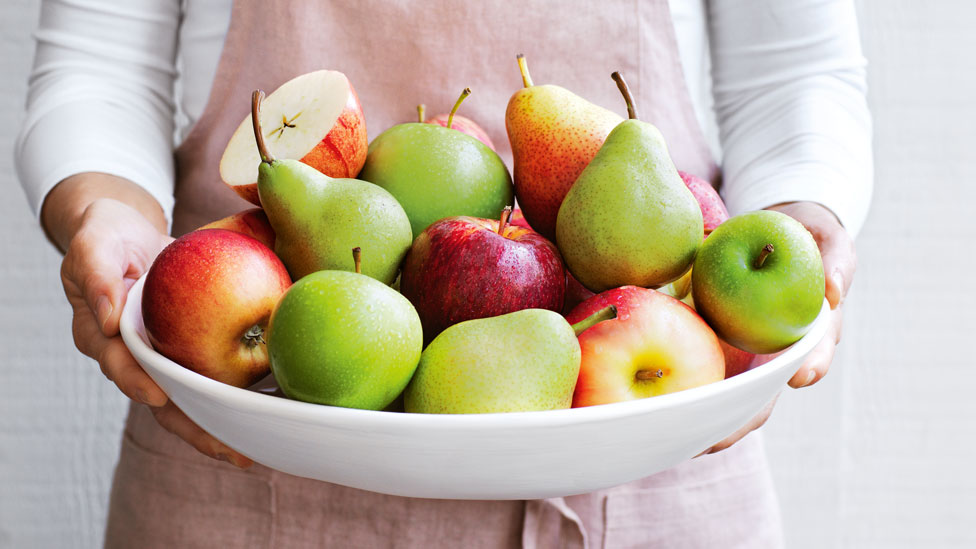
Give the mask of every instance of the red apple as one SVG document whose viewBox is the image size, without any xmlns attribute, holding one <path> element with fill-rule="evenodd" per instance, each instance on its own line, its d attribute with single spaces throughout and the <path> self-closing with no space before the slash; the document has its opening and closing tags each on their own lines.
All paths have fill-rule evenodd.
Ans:
<svg viewBox="0 0 976 549">
<path fill-rule="evenodd" d="M 526 228 L 531 230 L 531 227 L 525 218 L 521 209 L 517 208 L 512 211 L 511 217 L 509 221 L 510 224 Z"/>
<path fill-rule="evenodd" d="M 725 366 L 722 348 L 715 333 L 690 307 L 671 297 L 654 290 L 632 286 L 625 286 L 598 294 L 577 306 L 566 319 L 572 324 L 610 305 L 617 306 L 617 318 L 599 323 L 580 334 L 579 338 L 582 354 L 580 374 L 574 395 L 573 406 L 578 407 L 644 398 L 683 390 L 722 380 L 725 376 Z"/>
<path fill-rule="evenodd" d="M 297 159 L 334 178 L 355 178 L 364 164 L 368 148 L 366 124 L 358 97 L 352 85 L 344 74 L 335 71 L 321 70 L 299 76 L 285 83 L 263 100 L 261 107 L 261 126 L 277 158 Z M 228 143 L 220 162 L 221 179 L 242 197 L 260 206 L 256 187 L 257 169 L 261 161 L 254 140 L 251 117 L 249 114 L 238 127 Z"/>
<path fill-rule="evenodd" d="M 455 114 L 452 121 L 451 128 L 468 135 L 477 139 L 493 150 L 496 150 L 494 145 L 487 133 L 484 129 L 472 120 L 466 117 Z M 432 118 L 426 120 L 425 123 L 436 124 L 447 128 L 449 114 L 440 114 Z"/>
<path fill-rule="evenodd" d="M 566 271 L 566 291 L 564 301 L 563 312 L 564 316 L 567 315 L 578 305 L 596 294 L 582 285 L 567 269 Z"/>
<path fill-rule="evenodd" d="M 565 288 L 565 272 L 560 255 L 554 245 L 534 231 L 506 223 L 510 210 L 506 208 L 500 221 L 465 216 L 446 218 L 432 224 L 416 238 L 403 263 L 400 290 L 414 305 L 421 319 L 425 340 L 429 341 L 449 326 L 467 320 L 496 316 L 528 308 L 541 308 L 559 312 L 563 304 Z"/>
<path fill-rule="evenodd" d="M 729 214 L 725 205 L 715 188 L 707 181 L 696 176 L 679 170 L 678 172 L 681 178 L 698 201 L 703 215 L 704 227 L 704 233 L 706 237 L 714 229 L 729 218 Z"/>
<path fill-rule="evenodd" d="M 719 339 L 725 359 L 726 371 L 725 377 L 729 378 L 751 369 L 757 355 L 737 348 Z"/>
<path fill-rule="evenodd" d="M 291 284 L 287 270 L 271 250 L 256 239 L 226 229 L 200 229 L 186 234 L 173 242 L 160 253 L 147 274 L 142 299 L 143 319 L 150 342 L 158 352 L 189 369 L 213 379 L 239 387 L 249 386 L 269 373 L 268 351 L 263 337 L 274 306 Z"/>
<path fill-rule="evenodd" d="M 273 251 L 275 242 L 275 233 L 263 209 L 259 208 L 251 208 L 202 226 L 200 229 L 224 229 L 241 233 L 256 239 Z"/>
</svg>

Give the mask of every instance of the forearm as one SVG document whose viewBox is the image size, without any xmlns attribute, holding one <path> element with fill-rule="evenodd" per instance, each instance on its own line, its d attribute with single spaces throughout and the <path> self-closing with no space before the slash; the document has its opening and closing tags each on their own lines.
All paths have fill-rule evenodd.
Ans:
<svg viewBox="0 0 976 549">
<path fill-rule="evenodd" d="M 129 206 L 141 214 L 145 219 L 162 233 L 167 232 L 167 220 L 163 209 L 154 197 L 142 187 L 124 178 L 102 173 L 87 172 L 71 176 L 63 180 L 52 189 L 45 199 L 41 212 L 41 223 L 50 239 L 58 246 L 61 251 L 66 251 L 69 243 L 81 224 L 87 209 L 97 199 L 114 199 Z"/>
</svg>

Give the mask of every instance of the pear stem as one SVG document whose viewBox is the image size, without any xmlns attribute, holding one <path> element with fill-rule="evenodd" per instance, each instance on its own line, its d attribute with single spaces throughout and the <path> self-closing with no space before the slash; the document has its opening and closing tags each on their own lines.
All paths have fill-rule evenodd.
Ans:
<svg viewBox="0 0 976 549">
<path fill-rule="evenodd" d="M 534 85 L 530 75 L 527 67 L 527 63 L 523 54 L 519 53 L 517 56 L 517 60 L 523 82 L 523 86 L 526 88 L 531 87 Z"/>
<path fill-rule="evenodd" d="M 446 126 L 448 129 L 452 129 L 453 118 L 458 109 L 460 105 L 466 97 L 472 93 L 470 88 L 466 87 L 462 92 L 449 114 Z"/>
<path fill-rule="evenodd" d="M 658 379 L 663 377 L 663 372 L 660 368 L 655 370 L 638 370 L 635 374 L 635 379 L 643 381 Z"/>
<path fill-rule="evenodd" d="M 584 319 L 572 325 L 573 330 L 577 336 L 581 335 L 585 330 L 602 321 L 614 319 L 617 317 L 617 309 L 614 305 L 610 305 L 601 309 Z"/>
<path fill-rule="evenodd" d="M 774 250 L 772 244 L 766 244 L 761 250 L 759 255 L 754 264 L 755 269 L 761 269 L 763 266 L 767 258 Z"/>
<path fill-rule="evenodd" d="M 510 217 L 512 213 L 512 206 L 507 206 L 501 211 L 500 221 L 497 233 L 501 235 L 504 229 L 508 225 Z"/>
<path fill-rule="evenodd" d="M 261 90 L 253 90 L 252 95 L 251 107 L 252 123 L 253 129 L 258 150 L 262 161 L 269 164 L 273 163 L 275 159 L 268 150 L 264 139 L 263 132 L 261 127 L 260 118 L 261 103 L 265 97 L 265 93 Z"/>
<path fill-rule="evenodd" d="M 417 110 L 419 121 L 420 123 L 424 123 L 425 119 L 425 108 L 426 108 L 424 104 L 420 104 L 417 106 Z"/>
<path fill-rule="evenodd" d="M 353 247 L 352 251 L 354 262 L 354 269 L 357 274 L 361 274 L 361 247 Z"/>
<path fill-rule="evenodd" d="M 614 71 L 611 76 L 616 83 L 625 100 L 627 107 L 628 115 L 630 119 L 638 119 L 638 114 L 634 102 L 633 97 L 625 80 L 621 73 Z"/>
</svg>

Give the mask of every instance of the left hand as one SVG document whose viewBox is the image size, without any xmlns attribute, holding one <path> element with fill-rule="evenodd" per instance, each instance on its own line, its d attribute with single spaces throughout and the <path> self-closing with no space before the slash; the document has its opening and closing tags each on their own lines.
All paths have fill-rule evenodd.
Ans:
<svg viewBox="0 0 976 549">
<path fill-rule="evenodd" d="M 842 307 L 856 269 L 856 255 L 853 239 L 832 212 L 822 205 L 812 202 L 791 202 L 766 208 L 787 214 L 801 222 L 812 234 L 820 249 L 826 277 L 825 295 L 831 308 L 830 319 L 831 324 L 822 340 L 808 355 L 803 364 L 790 380 L 789 385 L 794 388 L 807 387 L 817 382 L 825 376 L 831 364 L 837 344 L 840 342 L 842 329 Z M 776 399 L 772 400 L 763 410 L 748 423 L 730 436 L 708 449 L 703 454 L 714 453 L 728 448 L 746 435 L 764 424 L 772 412 Z"/>
</svg>

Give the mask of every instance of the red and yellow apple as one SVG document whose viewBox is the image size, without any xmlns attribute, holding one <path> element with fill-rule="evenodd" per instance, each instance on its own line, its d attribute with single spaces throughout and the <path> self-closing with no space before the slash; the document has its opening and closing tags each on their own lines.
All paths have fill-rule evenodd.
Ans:
<svg viewBox="0 0 976 549">
<path fill-rule="evenodd" d="M 320 70 L 299 76 L 283 84 L 262 101 L 260 121 L 268 144 L 278 159 L 296 159 L 333 178 L 355 178 L 364 164 L 368 146 L 366 124 L 358 97 L 352 85 L 344 74 L 336 71 Z M 256 185 L 259 165 L 261 160 L 255 145 L 251 118 L 249 114 L 235 130 L 222 156 L 219 167 L 222 180 L 248 201 L 260 206 Z"/>
<path fill-rule="evenodd" d="M 143 320 L 150 342 L 158 352 L 189 369 L 216 380 L 239 387 L 249 386 L 268 374 L 270 369 L 264 334 L 275 305 L 291 284 L 287 270 L 271 249 L 254 238 L 226 229 L 200 229 L 186 234 L 168 245 L 158 256 L 147 274 L 142 297 Z"/>
<path fill-rule="evenodd" d="M 259 208 L 251 208 L 231 215 L 203 226 L 199 229 L 224 229 L 234 231 L 255 238 L 270 249 L 274 249 L 276 235 L 263 209 Z"/>
<path fill-rule="evenodd" d="M 617 308 L 617 318 L 599 323 L 581 333 L 579 339 L 582 355 L 580 373 L 574 395 L 573 406 L 578 407 L 640 399 L 684 390 L 722 380 L 725 376 L 725 363 L 722 348 L 714 332 L 690 307 L 671 297 L 654 290 L 632 286 L 625 286 L 599 293 L 577 306 L 566 319 L 571 323 L 575 323 L 610 305 Z"/>
<path fill-rule="evenodd" d="M 416 307 L 422 322 L 425 340 L 430 341 L 447 327 L 463 321 L 500 315 L 528 308 L 540 308 L 559 312 L 563 304 L 565 288 L 565 272 L 560 255 L 554 245 L 534 231 L 507 223 L 509 209 L 499 221 L 465 216 L 447 218 L 432 224 L 416 238 L 403 263 L 400 290 Z"/>
</svg>

